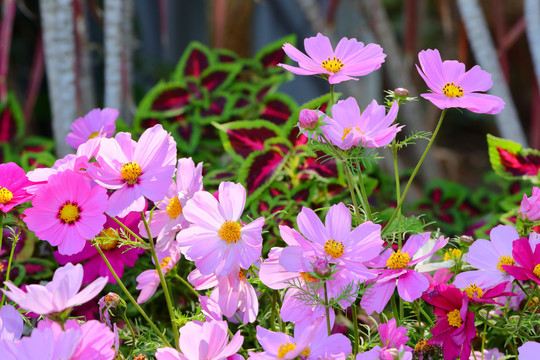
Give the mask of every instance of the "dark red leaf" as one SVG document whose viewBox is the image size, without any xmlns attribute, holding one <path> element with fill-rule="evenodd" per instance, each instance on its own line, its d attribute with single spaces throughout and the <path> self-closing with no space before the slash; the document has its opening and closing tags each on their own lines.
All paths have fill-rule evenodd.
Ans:
<svg viewBox="0 0 540 360">
<path fill-rule="evenodd" d="M 292 110 L 287 103 L 284 102 L 279 99 L 275 99 L 267 102 L 261 113 L 260 118 L 270 121 L 278 125 L 284 125 L 292 114 Z"/>
<path fill-rule="evenodd" d="M 323 162 L 315 157 L 308 157 L 304 159 L 304 163 L 300 166 L 299 171 L 312 171 L 318 174 L 319 176 L 327 178 L 336 177 L 338 176 L 338 172 L 336 164 L 333 159 L 329 160 Z"/>
<path fill-rule="evenodd" d="M 506 172 L 508 172 L 514 176 L 537 176 L 540 168 L 540 157 L 536 155 L 532 154 L 527 155 L 515 154 L 508 151 L 507 150 L 497 146 L 497 150 L 500 156 L 501 163 L 504 167 Z"/>
<path fill-rule="evenodd" d="M 155 99 L 152 104 L 151 109 L 155 111 L 161 111 L 178 110 L 184 108 L 189 102 L 190 98 L 190 94 L 187 89 L 181 87 L 178 87 L 165 90 L 160 94 Z"/>
<path fill-rule="evenodd" d="M 299 132 L 299 128 L 296 126 L 291 129 L 288 139 L 292 144 L 294 149 L 295 148 L 299 146 L 307 144 L 308 140 L 307 136 L 303 135 L 298 136 Z"/>
<path fill-rule="evenodd" d="M 203 117 L 214 116 L 218 116 L 222 114 L 228 100 L 225 96 L 221 96 L 213 99 L 210 105 L 207 109 L 202 109 L 200 112 L 200 116 Z"/>
<path fill-rule="evenodd" d="M 188 58 L 184 70 L 184 75 L 189 76 L 200 77 L 201 73 L 209 66 L 209 60 L 207 56 L 204 52 L 197 48 L 192 48 L 191 53 Z"/>
<path fill-rule="evenodd" d="M 221 85 L 227 80 L 230 73 L 229 71 L 221 70 L 216 70 L 218 71 L 213 71 L 209 73 L 203 78 L 201 80 L 201 85 L 207 89 L 210 92 L 214 90 Z"/>
<path fill-rule="evenodd" d="M 280 48 L 275 50 L 264 55 L 261 59 L 261 63 L 263 67 L 265 70 L 271 67 L 273 67 L 277 66 L 277 64 L 281 63 L 285 63 L 286 59 L 287 58 L 285 53 L 282 48 Z"/>
<path fill-rule="evenodd" d="M 245 128 L 239 129 L 227 129 L 227 135 L 229 138 L 230 144 L 233 150 L 239 155 L 245 158 L 253 151 L 264 150 L 264 142 L 268 139 L 278 136 L 276 132 L 266 127 L 261 127 L 259 128 L 253 128 L 249 129 Z"/>
<path fill-rule="evenodd" d="M 12 114 L 11 110 L 8 106 L 5 107 L 0 116 L 0 143 L 7 143 L 15 137 L 17 130 L 15 119 Z"/>
<path fill-rule="evenodd" d="M 278 150 L 269 150 L 254 157 L 254 160 L 249 168 L 247 177 L 246 178 L 246 182 L 248 195 L 252 194 L 256 190 L 270 180 L 284 159 L 283 155 Z"/>
</svg>

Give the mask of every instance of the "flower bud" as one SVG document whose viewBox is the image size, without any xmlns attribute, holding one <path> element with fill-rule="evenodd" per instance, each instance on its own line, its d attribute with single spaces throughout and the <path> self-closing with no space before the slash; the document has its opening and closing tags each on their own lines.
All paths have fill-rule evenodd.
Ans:
<svg viewBox="0 0 540 360">
<path fill-rule="evenodd" d="M 100 319 L 105 321 L 108 326 L 112 326 L 111 320 L 114 323 L 125 316 L 126 310 L 126 304 L 124 300 L 118 295 L 116 293 L 110 292 L 99 300 L 98 303 L 99 307 Z"/>
<path fill-rule="evenodd" d="M 318 276 L 322 277 L 326 277 L 330 275 L 332 270 L 330 266 L 330 265 L 326 259 L 317 259 L 313 264 L 313 270 Z"/>
<path fill-rule="evenodd" d="M 314 110 L 307 109 L 303 109 L 300 111 L 299 118 L 299 124 L 298 122 L 299 127 L 304 129 L 311 130 L 315 129 L 319 121 L 318 113 Z"/>
<path fill-rule="evenodd" d="M 472 236 L 465 235 L 461 235 L 460 237 L 460 241 L 463 243 L 471 245 L 475 240 L 474 239 Z"/>
<path fill-rule="evenodd" d="M 531 221 L 535 221 L 540 220 L 540 190 L 538 187 L 534 187 L 532 191 L 531 197 L 527 197 L 525 193 L 522 200 L 521 205 L 518 211 L 518 216 L 522 219 Z"/>
<path fill-rule="evenodd" d="M 403 98 L 407 98 L 409 95 L 409 91 L 407 89 L 403 88 L 396 88 L 394 91 L 395 95 L 398 97 Z"/>
</svg>

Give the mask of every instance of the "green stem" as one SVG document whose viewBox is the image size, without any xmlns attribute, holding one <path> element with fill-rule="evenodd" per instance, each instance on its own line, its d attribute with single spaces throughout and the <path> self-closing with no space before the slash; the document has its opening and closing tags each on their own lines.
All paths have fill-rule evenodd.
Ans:
<svg viewBox="0 0 540 360">
<path fill-rule="evenodd" d="M 132 345 L 130 353 L 130 355 L 132 355 L 134 351 L 136 343 L 136 336 L 133 328 L 130 322 L 125 314 L 122 314 L 122 318 L 126 323 L 131 333 L 132 339 Z"/>
<path fill-rule="evenodd" d="M 324 281 L 324 285 L 325 303 L 325 307 L 326 319 L 328 336 L 332 335 L 331 334 L 331 332 L 330 315 L 329 308 L 328 303 L 329 305 L 328 298 L 327 285 L 326 281 Z"/>
<path fill-rule="evenodd" d="M 361 217 L 361 216 L 356 198 L 353 187 L 353 181 L 351 171 L 349 167 L 347 162 L 343 159 L 342 162 L 345 172 L 347 179 L 347 183 L 351 196 L 354 206 L 355 214 L 357 218 L 358 224 L 361 224 L 363 221 Z M 363 204 L 363 207 L 366 208 L 366 204 Z M 360 201 L 363 201 L 362 197 Z"/>
<path fill-rule="evenodd" d="M 430 316 L 426 313 L 421 304 L 418 301 L 418 305 L 420 313 L 426 318 L 431 328 L 432 327 L 435 325 L 433 321 Z"/>
<path fill-rule="evenodd" d="M 110 264 L 110 263 L 99 246 L 95 243 L 94 246 L 100 254 L 102 258 L 106 264 L 109 270 L 113 275 L 113 276 L 124 293 L 129 299 L 139 312 L 145 319 L 153 330 L 159 336 L 166 346 L 171 347 L 171 345 L 161 332 L 136 301 L 127 289 Z"/>
<path fill-rule="evenodd" d="M 156 270 L 159 276 L 161 284 L 163 289 L 172 327 L 175 340 L 175 344 L 178 351 L 180 351 L 179 346 L 179 333 L 178 328 L 174 320 L 174 313 L 172 305 L 171 295 L 167 284 L 165 280 L 161 266 L 155 250 L 154 242 L 147 222 L 143 212 L 141 212 L 142 219 L 147 233 L 150 245 L 150 251 L 155 264 Z"/>
<path fill-rule="evenodd" d="M 328 107 L 329 107 L 330 110 L 331 108 L 335 102 L 334 97 L 334 85 L 332 84 L 330 84 L 330 103 Z"/>
<path fill-rule="evenodd" d="M 401 196 L 401 187 L 400 182 L 398 165 L 397 158 L 397 148 L 394 146 L 392 146 L 392 152 L 394 168 L 394 172 L 396 189 L 396 204 L 399 204 Z M 399 206 L 397 215 L 398 219 L 398 231 L 400 230 L 401 226 L 401 206 L 400 208 Z M 400 250 L 402 247 L 402 237 L 400 233 L 398 239 L 398 244 Z M 393 145 L 395 145 L 395 140 L 393 140 Z"/>
<path fill-rule="evenodd" d="M 520 327 L 523 316 L 523 315 L 529 304 L 530 298 L 534 290 L 534 287 L 533 290 L 531 292 L 527 292 L 526 290 L 518 280 L 517 283 L 518 285 L 526 295 L 526 300 L 525 304 L 523 308 L 520 312 L 517 327 L 518 328 Z"/>
<path fill-rule="evenodd" d="M 397 214 L 400 210 L 411 184 L 431 147 L 438 133 L 441 126 L 446 113 L 447 109 L 443 109 L 436 127 L 430 140 L 424 152 L 412 173 L 407 183 L 403 193 L 400 197 L 399 201 L 395 210 L 392 215 L 387 224 L 384 228 L 381 233 L 384 234 L 393 221 Z"/>
<path fill-rule="evenodd" d="M 10 274 L 16 245 L 19 239 L 19 235 L 14 235 L 13 238 L 12 249 L 11 247 L 10 255 L 8 261 L 8 265 L 6 273 L 6 279 L 4 283 L 4 289 L 7 289 L 7 285 L 5 285 L 8 280 L 9 282 L 10 276 Z M 5 293 L 2 294 L 2 299 L 0 302 L 0 309 L 2 308 L 5 302 Z M 4 221 L 0 222 L 0 233 L 4 234 L 3 233 L 3 222 Z M 0 236 L 0 244 L 2 241 L 2 236 Z M 3 221 L 3 216 L 0 216 L 0 217 Z"/>
<path fill-rule="evenodd" d="M 136 239 L 147 247 L 150 245 L 142 238 L 136 234 L 128 227 L 123 223 L 115 217 L 114 217 L 107 215 L 112 219 L 118 224 L 128 233 Z M 143 213 L 143 217 L 144 219 L 144 215 Z"/>
<path fill-rule="evenodd" d="M 353 326 L 354 338 L 353 355 L 355 358 L 359 351 L 359 342 L 358 344 L 359 338 L 358 317 L 356 304 L 354 303 L 353 302 L 352 307 Z"/>
<path fill-rule="evenodd" d="M 276 312 L 277 314 L 276 308 L 277 302 L 276 298 L 277 290 L 273 290 L 272 295 L 271 309 L 270 328 L 271 331 L 275 331 L 275 326 Z"/>
<path fill-rule="evenodd" d="M 484 352 L 485 346 L 486 330 L 487 324 L 484 323 L 484 327 L 482 335 L 482 337 L 481 352 L 482 356 L 481 360 L 484 360 Z"/>
<path fill-rule="evenodd" d="M 182 282 L 182 284 L 184 284 L 197 298 L 199 295 L 199 294 L 192 286 L 192 285 L 179 275 L 177 274 L 175 274 L 175 278 L 176 278 Z"/>
<path fill-rule="evenodd" d="M 391 305 L 393 314 L 395 319 L 398 326 L 400 325 L 401 318 L 400 316 L 398 307 L 396 302 L 396 298 L 393 293 L 393 295 L 391 297 Z"/>
<path fill-rule="evenodd" d="M 362 197 L 364 204 L 364 209 L 366 212 L 368 220 L 372 221 L 373 220 L 372 215 L 366 191 L 364 186 L 363 177 L 361 169 L 360 164 L 358 164 L 359 184 Z"/>
</svg>

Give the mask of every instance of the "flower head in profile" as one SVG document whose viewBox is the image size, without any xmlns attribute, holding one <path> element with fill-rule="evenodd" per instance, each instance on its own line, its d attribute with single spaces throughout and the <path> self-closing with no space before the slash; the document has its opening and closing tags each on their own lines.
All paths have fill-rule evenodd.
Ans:
<svg viewBox="0 0 540 360">
<path fill-rule="evenodd" d="M 71 128 L 72 131 L 66 136 L 66 143 L 76 149 L 88 140 L 97 137 L 111 137 L 114 133 L 116 128 L 115 123 L 119 113 L 118 109 L 107 108 L 102 109 L 94 109 L 84 116 L 84 118 L 79 118 L 72 123 Z"/>
<path fill-rule="evenodd" d="M 60 313 L 72 307 L 86 303 L 97 295 L 104 287 L 108 280 L 103 277 L 97 279 L 82 290 L 80 290 L 82 284 L 83 272 L 83 268 L 81 264 L 73 265 L 70 263 L 57 269 L 54 274 L 52 281 L 44 285 L 33 284 L 26 286 L 26 293 L 10 282 L 5 283 L 9 290 L 2 290 L 8 298 L 15 302 L 22 308 L 40 315 L 46 315 L 54 313 Z"/>
<path fill-rule="evenodd" d="M 139 304 L 147 301 L 155 292 L 160 283 L 160 278 L 156 268 L 144 271 L 136 277 L 137 284 L 136 289 L 141 291 L 137 300 Z M 180 258 L 180 252 L 177 245 L 175 244 L 165 251 L 157 254 L 157 255 L 163 275 L 164 275 L 176 265 Z"/>
<path fill-rule="evenodd" d="M 530 221 L 535 221 L 540 219 L 540 188 L 536 187 L 533 187 L 532 194 L 529 198 L 525 193 L 522 200 L 521 205 L 518 211 L 518 216 L 522 218 L 522 219 L 526 219 Z"/>
<path fill-rule="evenodd" d="M 348 80 L 359 80 L 354 76 L 364 76 L 380 68 L 386 56 L 380 46 L 376 44 L 369 44 L 365 46 L 362 42 L 359 42 L 355 39 L 342 38 L 334 51 L 331 45 L 329 38 L 318 33 L 316 37 L 312 37 L 304 39 L 304 45 L 307 56 L 289 43 L 283 44 L 283 49 L 290 58 L 298 63 L 299 67 L 282 64 L 278 65 L 295 74 L 300 75 L 321 75 L 328 79 L 330 84 L 336 84 Z"/>
<path fill-rule="evenodd" d="M 10 163 L 6 163 L 0 164 L 0 212 L 7 213 L 14 207 L 27 201 L 33 196 L 24 189 L 32 184 L 28 179 L 25 172 L 21 167 L 11 161 Z"/>
<path fill-rule="evenodd" d="M 180 330 L 179 346 L 182 353 L 172 348 L 162 348 L 158 349 L 155 356 L 157 360 L 205 360 L 244 359 L 241 356 L 236 354 L 241 347 L 244 339 L 239 330 L 229 342 L 229 338 L 227 322 L 223 321 L 213 321 L 201 323 L 192 321 L 183 326 Z"/>
<path fill-rule="evenodd" d="M 339 102 L 332 107 L 332 118 L 324 118 L 328 125 L 321 127 L 332 143 L 342 149 L 348 149 L 355 146 L 359 146 L 371 148 L 376 148 L 386 146 L 392 141 L 403 126 L 392 125 L 397 115 L 398 109 L 398 103 L 394 101 L 387 115 L 384 105 L 378 105 L 374 99 L 361 114 L 357 101 L 352 96 L 347 99 Z"/>
<path fill-rule="evenodd" d="M 184 216 L 192 225 L 178 234 L 177 240 L 185 257 L 194 262 L 202 274 L 207 275 L 213 273 L 219 276 L 225 276 L 234 270 L 236 265 L 246 270 L 260 257 L 262 248 L 262 228 L 265 219 L 261 217 L 245 225 L 240 224 L 240 218 L 244 208 L 246 196 L 245 188 L 240 184 L 229 182 L 222 182 L 219 187 L 219 202 L 211 193 L 204 191 L 197 192 L 187 203 L 183 211 Z"/>
<path fill-rule="evenodd" d="M 465 65 L 455 60 L 450 60 L 442 61 L 439 51 L 429 49 L 421 51 L 418 55 L 421 69 L 417 66 L 417 70 L 433 93 L 420 94 L 422 97 L 430 101 L 436 106 L 441 109 L 451 108 L 455 107 L 464 108 L 476 113 L 497 114 L 504 108 L 504 101 L 497 96 L 481 93 L 477 93 L 489 90 L 492 86 L 491 75 L 477 65 L 465 72 Z"/>
<path fill-rule="evenodd" d="M 527 238 L 521 238 L 513 242 L 512 255 L 515 260 L 515 263 L 519 266 L 513 265 L 502 265 L 503 269 L 514 278 L 521 281 L 531 280 L 540 285 L 540 244 L 536 244 L 533 248 Z"/>
<path fill-rule="evenodd" d="M 58 246 L 58 251 L 64 255 L 71 255 L 80 252 L 84 247 L 87 239 L 93 239 L 103 228 L 106 218 L 104 213 L 107 208 L 107 194 L 105 189 L 91 182 L 82 175 L 70 170 L 65 171 L 49 177 L 48 184 L 40 187 L 32 201 L 32 207 L 24 210 L 24 220 L 30 230 L 34 231 L 37 237 L 48 242 L 54 246 Z"/>
<path fill-rule="evenodd" d="M 370 351 L 358 354 L 356 360 L 392 359 L 395 359 L 394 354 L 402 354 L 399 358 L 401 359 L 412 358 L 411 348 L 405 344 L 410 339 L 406 336 L 407 332 L 407 328 L 403 326 L 397 327 L 396 319 L 392 318 L 386 323 L 381 324 L 378 328 L 381 340 L 382 346 L 377 345 L 372 349 Z"/>
</svg>

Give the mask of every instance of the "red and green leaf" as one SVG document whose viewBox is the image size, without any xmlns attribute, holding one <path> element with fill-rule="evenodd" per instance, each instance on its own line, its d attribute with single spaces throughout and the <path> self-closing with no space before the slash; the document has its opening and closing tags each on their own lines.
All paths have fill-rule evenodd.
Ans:
<svg viewBox="0 0 540 360">
<path fill-rule="evenodd" d="M 270 121 L 279 126 L 284 126 L 297 108 L 296 102 L 290 97 L 284 94 L 276 93 L 265 97 L 263 101 L 263 107 L 261 110 L 259 117 L 262 119 Z"/>
<path fill-rule="evenodd" d="M 489 156 L 492 167 L 496 173 L 504 177 L 519 179 L 527 179 L 535 183 L 539 183 L 540 157 L 540 151 L 533 149 L 523 149 L 521 145 L 510 140 L 502 139 L 491 135 L 487 135 Z"/>
<path fill-rule="evenodd" d="M 241 69 L 241 64 L 220 64 L 208 68 L 201 74 L 200 81 L 201 86 L 205 88 L 209 92 L 218 91 L 227 88 L 236 77 Z"/>
<path fill-rule="evenodd" d="M 296 35 L 289 35 L 273 42 L 269 44 L 264 47 L 255 55 L 255 59 L 261 63 L 263 70 L 269 70 L 269 69 L 277 67 L 277 64 L 282 63 L 289 63 L 290 61 L 288 57 L 285 53 L 282 48 L 285 43 L 289 43 L 294 45 L 296 42 Z"/>
<path fill-rule="evenodd" d="M 191 42 L 183 54 L 171 78 L 178 81 L 182 81 L 187 76 L 192 76 L 200 79 L 202 73 L 214 62 L 214 54 L 204 45 L 198 42 Z"/>
</svg>

